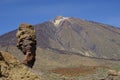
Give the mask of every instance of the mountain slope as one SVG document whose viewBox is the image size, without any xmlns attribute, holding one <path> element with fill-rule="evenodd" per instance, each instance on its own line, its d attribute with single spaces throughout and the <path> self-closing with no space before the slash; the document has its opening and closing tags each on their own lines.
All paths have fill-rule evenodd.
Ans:
<svg viewBox="0 0 120 80">
<path fill-rule="evenodd" d="M 106 25 L 98 23 L 87 21 L 82 20 L 74 18 L 67 18 L 67 19 L 63 17 L 59 17 L 49 22 L 46 22 L 42 24 L 36 25 L 36 29 L 38 33 L 38 31 L 40 32 L 36 35 L 41 37 L 38 37 L 38 46 L 42 47 L 45 46 L 45 48 L 49 48 L 54 50 L 58 50 L 67 51 L 68 53 L 72 53 L 81 54 L 87 56 L 100 58 L 119 59 L 120 53 L 120 29 L 116 28 Z M 42 42 L 41 40 L 42 38 Z M 58 21 L 59 20 L 61 21 Z"/>
<path fill-rule="evenodd" d="M 90 21 L 87 21 L 75 18 L 71 18 L 59 16 L 54 19 L 50 21 L 46 22 L 45 22 L 41 24 L 34 25 L 36 29 L 37 37 L 37 43 L 38 47 L 45 49 L 51 49 L 52 51 L 56 51 L 60 53 L 74 54 L 86 56 L 91 57 L 109 59 L 114 59 L 118 60 L 120 55 L 120 30 L 119 28 L 115 28 L 111 26 L 103 24 Z M 15 45 L 16 43 L 15 32 L 17 31 L 13 31 L 0 37 L 0 45 L 3 46 L 11 45 Z"/>
</svg>

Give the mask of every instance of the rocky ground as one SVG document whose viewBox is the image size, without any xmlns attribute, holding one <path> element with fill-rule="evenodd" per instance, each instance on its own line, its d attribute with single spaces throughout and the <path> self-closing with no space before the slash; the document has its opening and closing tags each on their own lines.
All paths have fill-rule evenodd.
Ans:
<svg viewBox="0 0 120 80">
<path fill-rule="evenodd" d="M 13 56 L 6 52 L 2 52 L 1 50 L 0 55 L 0 80 L 43 80 L 40 78 L 41 77 L 37 75 L 33 72 L 31 72 L 33 71 L 22 64 Z"/>
<path fill-rule="evenodd" d="M 37 55 L 36 57 L 37 59 L 33 68 L 34 69 L 31 69 L 27 67 L 19 62 L 20 58 L 19 60 L 20 56 L 22 60 L 22 53 L 18 52 L 14 52 L 18 50 L 15 50 L 16 49 L 11 47 L 10 50 L 14 50 L 10 52 L 9 53 L 7 52 L 0 51 L 0 80 L 36 80 L 120 80 L 120 61 L 116 61 L 99 59 L 90 58 L 77 55 L 63 54 L 61 54 L 55 53 L 49 50 L 39 49 L 38 47 L 37 51 Z M 15 58 L 16 56 L 17 58 L 17 59 Z M 12 56 L 13 55 L 15 56 Z"/>
</svg>

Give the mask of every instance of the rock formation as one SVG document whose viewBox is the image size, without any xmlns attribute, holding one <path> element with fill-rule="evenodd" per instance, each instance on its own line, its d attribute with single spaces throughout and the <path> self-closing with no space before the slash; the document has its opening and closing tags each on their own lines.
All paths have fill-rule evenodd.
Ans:
<svg viewBox="0 0 120 80">
<path fill-rule="evenodd" d="M 120 71 L 110 70 L 108 72 L 108 76 L 107 74 L 106 78 L 100 80 L 120 80 Z"/>
<path fill-rule="evenodd" d="M 17 47 L 23 52 L 25 56 L 23 62 L 23 64 L 27 65 L 27 66 L 32 68 L 34 64 L 35 60 L 36 53 L 35 55 L 36 51 L 35 53 L 36 49 L 36 37 L 34 27 L 31 26 L 33 25 L 25 24 L 21 24 L 19 27 L 19 28 L 16 35 L 17 39 Z"/>
<path fill-rule="evenodd" d="M 30 68 L 28 68 L 22 64 L 13 56 L 9 53 L 1 51 L 0 52 L 0 80 L 41 80 L 41 78 L 36 75 L 36 74 L 32 72 Z"/>
</svg>

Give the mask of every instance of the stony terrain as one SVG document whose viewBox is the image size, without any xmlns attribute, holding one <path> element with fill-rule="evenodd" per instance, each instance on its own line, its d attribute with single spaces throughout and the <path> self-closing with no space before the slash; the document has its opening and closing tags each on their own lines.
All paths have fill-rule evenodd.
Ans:
<svg viewBox="0 0 120 80">
<path fill-rule="evenodd" d="M 77 55 L 73 54 L 66 54 L 62 53 L 60 54 L 56 52 L 52 52 L 54 51 L 48 49 L 48 50 L 40 48 L 37 48 L 37 57 L 36 57 L 37 59 L 34 66 L 32 70 L 38 75 L 40 75 L 40 77 L 41 77 L 45 80 L 72 80 L 70 79 L 75 80 L 98 80 L 107 78 L 109 71 L 110 70 L 118 71 L 119 73 L 120 69 L 120 61 L 107 60 L 101 59 L 91 58 Z M 7 50 L 19 59 L 22 60 L 22 58 L 23 54 L 16 48 L 11 46 L 11 47 Z M 115 80 L 119 80 L 119 77 L 119 76 L 112 76 L 118 78 L 118 79 Z M 17 50 L 17 52 L 15 51 Z"/>
<path fill-rule="evenodd" d="M 33 71 L 32 73 L 32 70 L 28 68 L 19 62 L 14 56 L 10 55 L 11 54 L 6 52 L 0 51 L 0 80 L 43 80 L 39 77 L 41 76 L 36 75 Z"/>
</svg>

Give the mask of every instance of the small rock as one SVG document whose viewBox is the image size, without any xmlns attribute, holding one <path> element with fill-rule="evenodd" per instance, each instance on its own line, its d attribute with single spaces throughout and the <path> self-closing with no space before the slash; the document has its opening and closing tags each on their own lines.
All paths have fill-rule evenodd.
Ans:
<svg viewBox="0 0 120 80">
<path fill-rule="evenodd" d="M 118 72 L 114 70 L 109 70 L 108 75 L 109 76 L 118 76 Z"/>
</svg>

